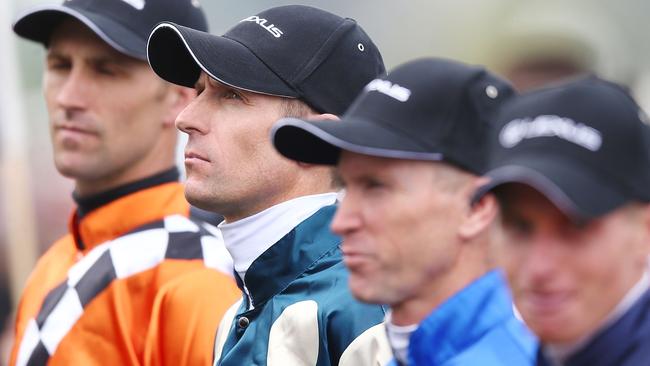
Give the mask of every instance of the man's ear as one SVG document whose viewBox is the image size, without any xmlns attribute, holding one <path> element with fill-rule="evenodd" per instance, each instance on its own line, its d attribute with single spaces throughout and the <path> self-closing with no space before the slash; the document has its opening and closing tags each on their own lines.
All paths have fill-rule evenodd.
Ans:
<svg viewBox="0 0 650 366">
<path fill-rule="evenodd" d="M 311 115 L 307 118 L 310 120 L 327 120 L 340 121 L 340 118 L 337 116 L 333 114 L 328 113 L 324 113 L 322 114 L 317 114 Z"/>
<path fill-rule="evenodd" d="M 196 96 L 196 92 L 194 89 L 170 84 L 167 97 L 167 112 L 164 116 L 163 122 L 165 127 L 174 127 L 174 124 L 177 117 Z"/>
<path fill-rule="evenodd" d="M 488 182 L 488 178 L 481 177 L 472 181 L 467 190 L 465 196 L 469 205 L 467 214 L 459 229 L 459 234 L 463 240 L 470 240 L 482 233 L 487 231 L 497 216 L 498 212 L 498 204 L 496 198 L 493 193 L 488 193 L 484 195 L 477 201 L 471 202 L 474 193 L 482 186 Z"/>
</svg>

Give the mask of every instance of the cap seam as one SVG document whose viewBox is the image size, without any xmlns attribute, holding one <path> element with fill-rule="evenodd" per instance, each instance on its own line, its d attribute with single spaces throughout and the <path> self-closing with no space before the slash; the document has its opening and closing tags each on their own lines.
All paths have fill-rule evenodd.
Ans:
<svg viewBox="0 0 650 366">
<path fill-rule="evenodd" d="M 353 29 L 356 23 L 353 19 L 345 18 L 340 21 L 338 26 L 332 31 L 328 37 L 312 55 L 311 57 L 296 68 L 296 72 L 290 76 L 291 83 L 296 85 L 299 90 L 298 84 L 305 80 L 308 77 L 325 61 L 326 57 L 322 58 L 323 53 L 328 50 L 331 51 L 337 46 L 336 41 L 340 40 L 343 36 Z M 349 29 L 344 29 L 348 20 L 351 21 L 351 25 Z M 318 62 L 313 62 L 319 58 L 323 59 Z M 331 52 L 326 55 L 330 56 Z"/>
<path fill-rule="evenodd" d="M 252 54 L 269 70 L 280 80 L 291 89 L 301 94 L 296 88 L 296 87 L 283 78 L 277 71 L 267 64 L 267 62 L 263 59 L 255 52 L 252 50 L 245 44 L 234 38 L 224 35 L 220 36 L 227 39 L 239 44 L 248 50 Z"/>
<path fill-rule="evenodd" d="M 128 24 L 124 23 L 121 18 L 109 18 L 113 21 L 114 21 L 130 31 L 135 35 L 137 35 L 137 38 L 141 40 L 146 41 L 148 35 L 147 35 L 143 38 L 139 36 L 141 35 Z M 92 14 L 100 16 L 105 17 L 103 14 L 88 10 L 88 13 L 92 13 Z"/>
<path fill-rule="evenodd" d="M 459 89 L 463 91 L 463 94 L 461 94 L 461 101 L 465 100 L 471 104 L 472 100 L 470 93 L 470 84 L 480 79 L 487 74 L 484 69 L 477 69 L 481 71 L 475 74 L 471 77 L 464 81 Z M 460 124 L 452 123 L 459 118 L 460 108 L 455 108 L 453 113 L 449 113 L 450 117 L 449 122 L 450 126 L 448 126 L 449 129 L 445 135 L 445 141 L 449 140 L 451 134 L 456 131 L 456 129 Z M 465 107 L 468 103 L 459 103 Z M 454 104 L 459 105 L 457 101 L 456 103 L 451 103 Z"/>
</svg>

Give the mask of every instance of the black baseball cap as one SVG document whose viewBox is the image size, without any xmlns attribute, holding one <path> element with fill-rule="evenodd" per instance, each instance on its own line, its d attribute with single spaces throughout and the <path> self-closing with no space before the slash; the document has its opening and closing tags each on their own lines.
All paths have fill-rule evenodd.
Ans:
<svg viewBox="0 0 650 366">
<path fill-rule="evenodd" d="M 281 97 L 299 98 L 319 112 L 342 114 L 365 84 L 385 71 L 382 58 L 378 49 L 361 27 L 352 19 L 344 18 L 317 8 L 299 5 L 291 5 L 272 8 L 244 19 L 221 36 L 217 36 L 169 22 L 159 24 L 151 34 L 148 45 L 149 64 L 158 75 L 169 82 L 190 87 L 194 86 L 202 71 L 221 83 L 244 90 Z"/>
<path fill-rule="evenodd" d="M 278 121 L 272 130 L 272 140 L 277 150 L 286 157 L 307 163 L 333 165 L 338 163 L 341 150 L 379 157 L 439 161 L 445 161 L 476 174 L 483 174 L 485 167 L 486 141 L 490 124 L 502 102 L 514 94 L 512 87 L 506 82 L 480 67 L 470 66 L 459 62 L 436 58 L 425 58 L 406 63 L 393 70 L 385 77 L 376 79 L 369 83 L 340 121 L 308 121 L 292 118 L 286 118 Z"/>
<path fill-rule="evenodd" d="M 207 20 L 198 0 L 65 0 L 62 4 L 42 6 L 31 10 L 19 18 L 14 25 L 13 29 L 20 36 L 47 45 L 54 30 L 62 21 L 68 17 L 74 18 L 86 25 L 104 41 L 119 52 L 146 62 L 146 43 L 149 35 L 154 26 L 162 21 L 171 21 L 204 31 L 208 29 Z"/>
<path fill-rule="evenodd" d="M 592 76 L 522 95 L 505 105 L 498 119 L 498 126 L 491 141 L 490 171 L 486 175 L 492 180 L 478 191 L 477 198 L 508 183 L 522 183 L 530 186 L 543 194 L 568 216 L 577 220 L 587 220 L 602 216 L 629 202 L 650 202 L 650 127 L 646 125 L 647 117 L 627 91 L 621 86 Z M 496 191 L 498 195 L 507 193 L 506 189 Z"/>
</svg>

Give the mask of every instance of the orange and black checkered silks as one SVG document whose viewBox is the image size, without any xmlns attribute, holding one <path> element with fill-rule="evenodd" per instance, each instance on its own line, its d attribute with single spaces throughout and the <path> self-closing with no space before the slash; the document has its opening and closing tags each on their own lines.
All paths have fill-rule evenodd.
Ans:
<svg viewBox="0 0 650 366">
<path fill-rule="evenodd" d="M 191 314 L 170 306 L 165 306 L 170 284 L 192 272 L 195 285 L 204 290 L 189 295 L 210 303 L 216 317 L 220 318 L 224 310 L 240 296 L 225 265 L 220 265 L 215 253 L 204 255 L 219 243 L 206 246 L 208 235 L 205 230 L 191 231 L 192 221 L 185 219 L 189 214 L 189 206 L 183 197 L 182 186 L 177 183 L 167 183 L 137 192 L 114 201 L 91 212 L 70 229 L 84 242 L 84 250 L 78 250 L 73 235 L 69 234 L 55 243 L 39 261 L 27 284 L 17 312 L 16 339 L 10 364 L 23 364 L 144 365 L 146 359 L 159 362 L 190 353 L 207 353 L 205 359 L 210 360 L 213 339 L 218 321 L 177 321 L 191 318 Z M 180 337 L 189 333 L 198 336 L 190 350 Z M 144 356 L 148 354 L 161 355 L 162 359 Z M 181 281 L 177 286 L 184 288 Z"/>
</svg>

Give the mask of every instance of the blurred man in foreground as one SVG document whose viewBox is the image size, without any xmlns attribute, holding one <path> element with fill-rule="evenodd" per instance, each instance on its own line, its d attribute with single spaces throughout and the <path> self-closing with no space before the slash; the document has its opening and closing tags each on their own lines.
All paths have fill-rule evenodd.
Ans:
<svg viewBox="0 0 650 366">
<path fill-rule="evenodd" d="M 499 120 L 498 137 L 493 139 L 491 171 L 486 175 L 492 180 L 477 197 L 489 191 L 497 195 L 501 208 L 501 230 L 495 230 L 494 255 L 507 272 L 517 308 L 527 324 L 541 340 L 538 365 L 598 366 L 646 366 L 650 359 L 650 297 L 647 261 L 650 250 L 650 129 L 644 122 L 645 115 L 629 94 L 620 86 L 591 77 L 566 84 L 526 94 L 505 106 Z"/>
</svg>

